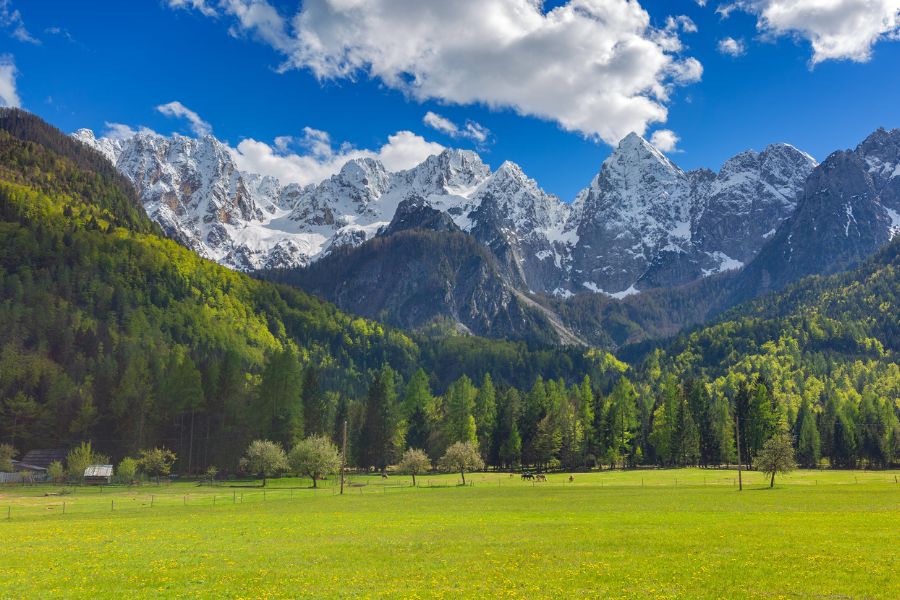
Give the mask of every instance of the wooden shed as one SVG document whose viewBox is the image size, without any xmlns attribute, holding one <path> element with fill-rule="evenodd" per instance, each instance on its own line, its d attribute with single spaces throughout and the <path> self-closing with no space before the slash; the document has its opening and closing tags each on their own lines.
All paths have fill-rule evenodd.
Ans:
<svg viewBox="0 0 900 600">
<path fill-rule="evenodd" d="M 113 465 L 89 465 L 84 472 L 84 482 L 90 484 L 99 484 L 110 483 L 113 473 Z"/>
<path fill-rule="evenodd" d="M 30 465 L 47 469 L 52 462 L 56 462 L 65 463 L 67 456 L 67 449 L 35 449 L 29 451 L 21 458 L 21 462 Z"/>
</svg>

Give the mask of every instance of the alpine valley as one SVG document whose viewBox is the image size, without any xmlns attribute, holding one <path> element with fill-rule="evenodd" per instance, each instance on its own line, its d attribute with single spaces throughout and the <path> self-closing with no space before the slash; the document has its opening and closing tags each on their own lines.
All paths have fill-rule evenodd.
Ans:
<svg viewBox="0 0 900 600">
<path fill-rule="evenodd" d="M 765 291 L 779 289 L 803 276 L 847 269 L 874 253 L 900 230 L 900 130 L 874 132 L 854 150 L 836 152 L 819 165 L 811 156 L 783 142 L 727 159 L 718 172 L 703 169 L 685 172 L 642 137 L 630 133 L 602 164 L 592 182 L 570 203 L 547 193 L 516 164 L 506 161 L 493 172 L 475 151 L 449 149 L 406 171 L 388 172 L 381 163 L 370 158 L 349 160 L 336 174 L 316 185 L 281 184 L 276 178 L 240 171 L 230 147 L 209 135 L 197 138 L 141 132 L 125 138 L 104 138 L 82 128 L 73 137 L 100 152 L 135 186 L 148 215 L 172 238 L 200 255 L 229 267 L 295 285 L 335 303 L 341 309 L 409 329 L 439 325 L 480 335 L 611 348 L 671 335 Z"/>
</svg>

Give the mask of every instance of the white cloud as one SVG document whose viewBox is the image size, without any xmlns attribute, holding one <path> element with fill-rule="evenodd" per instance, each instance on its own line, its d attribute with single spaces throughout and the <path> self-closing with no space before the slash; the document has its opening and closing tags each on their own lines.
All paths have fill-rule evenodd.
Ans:
<svg viewBox="0 0 900 600">
<path fill-rule="evenodd" d="M 19 107 L 21 104 L 17 91 L 16 84 L 16 79 L 18 72 L 15 65 L 13 57 L 9 55 L 0 55 L 0 105 L 7 107 Z"/>
<path fill-rule="evenodd" d="M 879 41 L 891 39 L 900 39 L 900 0 L 740 0 L 717 9 L 724 19 L 732 10 L 741 10 L 757 15 L 757 28 L 766 35 L 776 36 L 789 35 L 808 40 L 813 48 L 812 65 L 828 60 L 851 60 L 864 63 L 870 59 L 873 46 Z"/>
<path fill-rule="evenodd" d="M 454 104 L 481 104 L 554 121 L 563 128 L 614 144 L 630 131 L 645 132 L 649 124 L 665 121 L 672 86 L 697 82 L 703 71 L 697 60 L 683 56 L 679 33 L 696 27 L 687 19 L 674 20 L 671 27 L 653 28 L 649 16 L 637 0 L 572 0 L 545 13 L 538 0 L 306 0 L 295 15 L 286 19 L 265 0 L 221 0 L 220 12 L 235 18 L 230 33 L 248 35 L 264 41 L 285 57 L 281 69 L 307 68 L 320 80 L 371 77 L 420 101 L 435 99 Z M 194 3 L 170 0 L 170 5 L 183 9 Z"/>
<path fill-rule="evenodd" d="M 454 138 L 462 138 L 469 139 L 480 145 L 484 144 L 490 137 L 490 130 L 476 122 L 467 120 L 464 127 L 460 127 L 455 123 L 448 119 L 432 111 L 428 111 L 423 118 L 423 123 L 428 126 Z"/>
<path fill-rule="evenodd" d="M 666 30 L 670 32 L 680 30 L 686 33 L 695 33 L 699 30 L 694 22 L 689 16 L 682 15 L 677 16 L 669 16 L 666 20 Z"/>
<path fill-rule="evenodd" d="M 146 127 L 140 127 L 136 130 L 130 126 L 121 123 L 111 122 L 106 122 L 103 136 L 113 139 L 120 140 L 128 139 L 140 133 L 149 133 L 154 134 L 154 131 Z"/>
<path fill-rule="evenodd" d="M 168 103 L 157 106 L 156 110 L 164 115 L 177 118 L 183 118 L 188 121 L 193 132 L 199 136 L 209 135 L 212 131 L 212 127 L 195 112 L 191 110 L 178 101 L 173 101 Z"/>
<path fill-rule="evenodd" d="M 720 40 L 718 44 L 718 51 L 723 54 L 735 57 L 745 54 L 746 50 L 746 46 L 743 40 L 727 37 Z"/>
<path fill-rule="evenodd" d="M 282 183 L 296 183 L 302 185 L 317 183 L 338 172 L 348 160 L 367 157 L 381 161 L 389 171 L 396 171 L 410 168 L 420 163 L 429 156 L 440 152 L 444 149 L 442 145 L 429 141 L 409 131 L 400 131 L 388 137 L 388 142 L 377 150 L 357 149 L 345 144 L 335 151 L 327 132 L 305 127 L 303 137 L 279 136 L 272 145 L 252 139 L 244 139 L 231 151 L 237 165 L 241 170 L 277 177 Z M 290 145 L 298 145 L 305 149 L 306 153 L 290 153 Z"/>
<path fill-rule="evenodd" d="M 459 129 L 454 122 L 431 111 L 428 111 L 423 118 L 423 123 L 428 126 L 448 135 L 455 136 L 459 134 Z"/>
<path fill-rule="evenodd" d="M 9 28 L 12 30 L 10 36 L 20 41 L 35 44 L 41 44 L 40 40 L 34 38 L 26 28 L 20 12 L 16 9 L 13 9 L 11 0 L 0 0 L 0 27 Z"/>
<path fill-rule="evenodd" d="M 174 9 L 194 9 L 200 12 L 206 16 L 213 17 L 218 15 L 214 8 L 207 4 L 206 0 L 168 0 L 168 5 Z"/>
<path fill-rule="evenodd" d="M 667 129 L 655 130 L 650 139 L 651 144 L 664 153 L 678 152 L 677 144 L 681 139 L 672 131 Z"/>
</svg>

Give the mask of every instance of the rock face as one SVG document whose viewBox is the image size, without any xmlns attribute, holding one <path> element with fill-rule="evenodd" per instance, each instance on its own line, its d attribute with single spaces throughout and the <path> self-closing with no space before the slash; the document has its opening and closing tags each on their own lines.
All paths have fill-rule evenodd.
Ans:
<svg viewBox="0 0 900 600">
<path fill-rule="evenodd" d="M 900 232 L 900 132 L 876 131 L 853 151 L 835 153 L 819 167 L 810 156 L 787 144 L 773 144 L 760 152 L 746 151 L 726 161 L 718 173 L 704 169 L 685 172 L 640 136 L 629 134 L 603 163 L 590 185 L 570 204 L 544 191 L 515 164 L 507 161 L 493 172 L 474 151 L 447 150 L 406 171 L 391 173 L 373 159 L 352 159 L 336 174 L 314 186 L 283 185 L 273 178 L 238 170 L 229 147 L 210 136 L 197 139 L 141 132 L 125 140 L 95 137 L 89 130 L 79 130 L 73 136 L 98 150 L 135 184 L 149 215 L 174 238 L 203 255 L 235 269 L 279 271 L 276 275 L 330 299 L 342 308 L 410 328 L 441 320 L 482 335 L 575 342 L 603 337 L 590 317 L 591 302 L 560 303 L 569 297 L 597 292 L 619 299 L 655 288 L 644 304 L 666 307 L 668 324 L 678 326 L 680 308 L 657 296 L 678 285 L 703 280 L 713 274 L 743 269 L 713 286 L 720 309 L 811 273 L 827 273 L 853 265 Z M 601 304 L 627 330 L 630 317 Z M 557 300 L 535 302 L 541 294 Z M 615 339 L 632 339 L 625 330 Z M 622 306 L 639 304 L 637 296 Z"/>
<path fill-rule="evenodd" d="M 304 267 L 344 246 L 355 247 L 387 228 L 402 202 L 411 197 L 441 213 L 491 251 L 505 280 L 519 290 L 567 297 L 578 292 L 602 292 L 618 298 L 647 288 L 672 286 L 740 266 L 749 261 L 793 209 L 796 196 L 815 161 L 788 145 L 772 145 L 761 153 L 745 152 L 726 162 L 719 174 L 706 170 L 685 173 L 639 135 L 629 134 L 602 166 L 594 180 L 571 205 L 545 192 L 516 165 L 506 161 L 493 173 L 475 152 L 449 149 L 404 172 L 390 173 L 375 159 L 351 159 L 337 174 L 314 186 L 281 185 L 275 178 L 238 171 L 229 148 L 210 136 L 197 139 L 141 132 L 125 140 L 96 137 L 87 129 L 72 135 L 101 152 L 135 183 L 149 214 L 174 238 L 206 257 L 241 270 Z"/>
<path fill-rule="evenodd" d="M 879 129 L 853 150 L 834 152 L 808 177 L 794 214 L 780 225 L 772 239 L 740 275 L 736 301 L 748 298 L 769 290 L 778 289 L 806 275 L 831 273 L 851 267 L 870 256 L 900 232 L 900 128 L 889 131 Z"/>
<path fill-rule="evenodd" d="M 576 200 L 574 228 L 578 235 L 573 254 L 572 285 L 621 297 L 648 288 L 673 286 L 719 272 L 739 268 L 756 254 L 778 226 L 792 211 L 805 179 L 816 163 L 811 157 L 786 144 L 771 145 L 761 153 L 747 151 L 727 161 L 717 175 L 705 169 L 685 173 L 641 137 L 631 134 L 622 141 L 616 150 L 603 164 L 592 184 Z"/>
</svg>

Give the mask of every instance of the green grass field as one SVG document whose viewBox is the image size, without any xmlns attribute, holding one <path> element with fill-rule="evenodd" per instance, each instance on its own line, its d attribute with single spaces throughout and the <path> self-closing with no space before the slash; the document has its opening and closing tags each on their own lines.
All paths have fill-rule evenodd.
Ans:
<svg viewBox="0 0 900 600">
<path fill-rule="evenodd" d="M 475 485 L 456 488 L 454 476 L 421 476 L 419 488 L 409 487 L 409 478 L 356 478 L 343 498 L 327 487 L 314 493 L 298 479 L 271 480 L 267 489 L 247 487 L 200 487 L 186 482 L 161 486 L 85 488 L 59 496 L 60 486 L 0 486 L 0 598 L 85 597 L 414 597 L 805 598 L 900 598 L 900 484 L 895 483 L 896 472 L 841 472 L 801 471 L 779 480 L 771 491 L 760 473 L 746 473 L 743 494 L 734 487 L 735 472 L 693 469 L 576 474 L 573 484 L 562 473 L 535 485 L 501 474 L 478 474 L 467 477 Z"/>
</svg>

